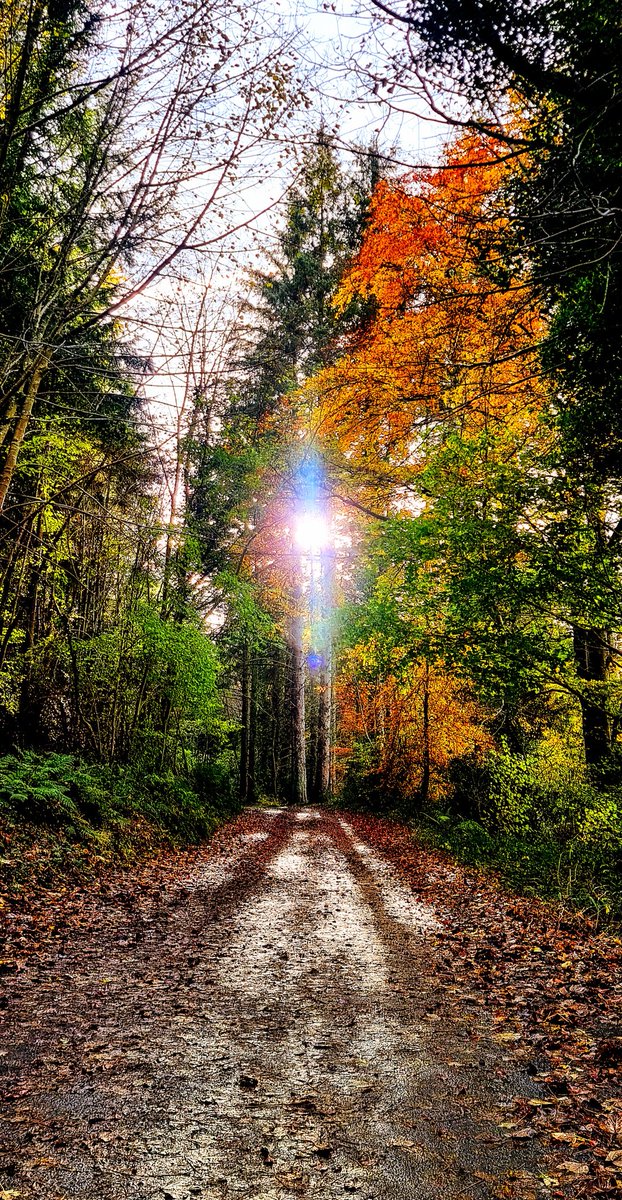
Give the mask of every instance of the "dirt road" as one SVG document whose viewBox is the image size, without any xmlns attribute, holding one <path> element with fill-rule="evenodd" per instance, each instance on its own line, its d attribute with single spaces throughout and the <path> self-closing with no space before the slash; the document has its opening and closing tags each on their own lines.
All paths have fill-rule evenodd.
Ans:
<svg viewBox="0 0 622 1200">
<path fill-rule="evenodd" d="M 544 1195 L 533 1142 L 510 1141 L 502 1124 L 513 1096 L 538 1094 L 506 1049 L 490 1037 L 485 1014 L 468 1012 L 455 996 L 435 990 L 428 978 L 431 957 L 442 951 L 443 928 L 432 909 L 416 901 L 377 853 L 358 841 L 346 819 L 314 810 L 250 813 L 223 859 L 205 854 L 183 878 L 162 876 L 159 895 L 110 907 L 61 945 L 52 946 L 12 979 L 0 1039 L 4 1110 L 0 1197 L 40 1200 L 135 1200 L 218 1200 L 239 1196 L 263 1200 L 330 1199 L 351 1195 L 362 1200 L 455 1200 L 476 1197 Z"/>
</svg>

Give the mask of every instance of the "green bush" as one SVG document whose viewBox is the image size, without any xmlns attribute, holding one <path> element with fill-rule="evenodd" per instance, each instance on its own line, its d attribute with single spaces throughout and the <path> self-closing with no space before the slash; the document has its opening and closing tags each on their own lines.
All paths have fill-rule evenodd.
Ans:
<svg viewBox="0 0 622 1200">
<path fill-rule="evenodd" d="M 400 776 L 399 771 L 394 771 L 390 776 L 379 766 L 379 745 L 372 741 L 359 741 L 354 744 L 348 763 L 340 795 L 340 805 L 352 810 L 408 817 L 418 805 L 414 797 L 409 796 L 407 783 Z"/>
<path fill-rule="evenodd" d="M 210 835 L 219 821 L 233 812 L 236 807 L 232 783 L 231 765 L 224 754 L 195 768 L 186 778 L 169 771 L 143 773 L 134 768 L 88 764 L 70 755 L 26 753 L 0 757 L 0 812 L 6 819 L 63 829 L 75 837 L 89 837 L 89 830 L 119 829 L 134 818 L 142 817 L 180 841 L 199 840 Z"/>
<path fill-rule="evenodd" d="M 494 843 L 493 838 L 483 826 L 473 819 L 466 819 L 457 823 L 453 829 L 453 839 L 456 850 L 461 856 L 474 863 L 481 864 L 488 862 L 492 855 Z"/>
<path fill-rule="evenodd" d="M 217 820 L 215 813 L 209 809 L 187 781 L 169 772 L 162 774 L 151 774 L 144 777 L 138 802 L 140 812 L 154 824 L 166 828 L 176 837 L 185 840 L 197 840 L 210 834 L 216 826 Z"/>
<path fill-rule="evenodd" d="M 512 754 L 506 746 L 478 757 L 470 755 L 453 762 L 450 773 L 453 791 L 446 814 L 428 810 L 421 825 L 424 836 L 468 864 L 496 866 L 511 885 L 522 892 L 561 899 L 596 908 L 600 912 L 622 911 L 622 788 L 597 788 L 588 778 L 583 762 L 542 743 L 526 754 Z"/>
<path fill-rule="evenodd" d="M 0 759 L 0 811 L 17 816 L 29 821 L 60 825 L 80 819 L 80 812 L 72 792 L 72 784 L 74 780 L 74 759 L 70 756 L 59 754 L 39 755 L 33 752 L 25 752 L 22 756 L 11 755 Z"/>
<path fill-rule="evenodd" d="M 215 812 L 221 816 L 229 814 L 239 805 L 236 786 L 236 764 L 233 749 L 223 750 L 214 758 L 197 763 L 192 774 L 193 785 L 201 798 L 212 807 Z"/>
</svg>

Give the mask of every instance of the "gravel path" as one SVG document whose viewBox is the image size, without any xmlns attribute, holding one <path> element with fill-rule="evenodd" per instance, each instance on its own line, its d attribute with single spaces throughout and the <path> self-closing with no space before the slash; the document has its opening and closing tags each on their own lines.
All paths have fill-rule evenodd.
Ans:
<svg viewBox="0 0 622 1200">
<path fill-rule="evenodd" d="M 356 839 L 346 818 L 309 810 L 257 812 L 232 838 L 228 859 L 210 857 L 209 846 L 192 871 L 167 878 L 149 902 L 103 909 L 63 947 L 53 945 L 13 978 L 0 1036 L 3 1106 L 0 1200 L 119 1200 L 179 1200 L 251 1197 L 255 1200 L 354 1197 L 364 1200 L 434 1200 L 543 1195 L 534 1143 L 511 1141 L 502 1125 L 513 1096 L 539 1094 L 507 1049 L 491 1038 L 484 1014 L 465 1011 L 457 995 L 436 991 L 428 979 L 428 964 L 443 945 L 443 928 L 431 908 L 415 900 L 383 858 Z"/>
</svg>

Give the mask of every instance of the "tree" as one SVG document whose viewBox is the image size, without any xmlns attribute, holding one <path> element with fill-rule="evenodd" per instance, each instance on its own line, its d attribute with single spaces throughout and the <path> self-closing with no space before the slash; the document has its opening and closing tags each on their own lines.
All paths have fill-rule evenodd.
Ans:
<svg viewBox="0 0 622 1200">
<path fill-rule="evenodd" d="M 242 722 L 242 778 L 247 774 L 251 739 L 255 749 L 256 788 L 272 787 L 278 775 L 281 794 L 298 803 L 326 788 L 329 764 L 327 740 L 331 722 L 330 651 L 326 651 L 322 679 L 309 695 L 306 660 L 307 639 L 305 609 L 308 598 L 301 584 L 300 552 L 292 544 L 291 529 L 302 486 L 296 445 L 304 433 L 306 414 L 298 409 L 300 383 L 321 364 L 332 361 L 342 336 L 360 319 L 361 307 L 357 300 L 339 317 L 331 303 L 345 266 L 359 243 L 378 163 L 373 155 L 349 174 L 343 170 L 327 135 L 321 130 L 305 155 L 300 175 L 290 191 L 284 225 L 268 271 L 253 274 L 250 298 L 231 361 L 231 376 L 223 391 L 219 429 L 205 423 L 195 442 L 189 520 L 201 552 L 202 569 L 212 572 L 233 563 L 237 576 L 253 582 L 258 598 L 280 623 L 282 641 L 260 646 L 244 637 L 238 644 L 238 663 L 244 684 L 240 699 L 245 715 Z M 245 733 L 253 712 L 265 715 L 254 739 Z M 302 451 L 302 469 L 312 461 L 314 453 L 307 448 Z M 279 697 L 271 716 L 265 698 Z M 313 749 L 313 762 L 309 761 L 307 742 Z"/>
<path fill-rule="evenodd" d="M 281 39 L 247 7 L 206 0 L 198 5 L 166 5 L 155 14 L 137 2 L 119 16 L 76 0 L 61 4 L 37 0 L 8 7 L 0 20 L 0 727 L 8 746 L 67 747 L 101 760 L 142 762 L 151 769 L 190 771 L 196 763 L 200 738 L 187 710 L 205 714 L 191 670 L 186 691 L 173 663 L 176 645 L 181 665 L 191 645 L 212 700 L 216 692 L 213 643 L 208 631 L 197 630 L 203 604 L 193 595 L 189 547 L 176 532 L 186 455 L 183 412 L 176 429 L 158 433 L 141 405 L 166 318 L 156 285 L 177 275 L 200 281 L 192 259 L 249 219 L 230 202 L 221 219 L 219 206 L 254 157 L 265 134 L 288 115 L 297 85 Z M 156 490 L 168 484 L 172 442 L 175 446 L 170 512 L 160 511 Z M 191 397 L 198 410 L 206 384 L 204 371 Z M 134 328 L 157 332 L 129 335 L 128 306 Z M 149 654 L 161 672 L 157 691 Z"/>
<path fill-rule="evenodd" d="M 620 159 L 621 38 L 617 7 L 608 0 L 561 5 L 545 0 L 532 4 L 517 0 L 505 6 L 491 0 L 479 5 L 419 0 L 405 6 L 373 2 L 384 19 L 408 32 L 400 62 L 389 74 L 426 95 L 437 108 L 450 93 L 445 81 L 450 78 L 463 99 L 461 110 L 448 102 L 448 118 L 478 128 L 488 137 L 491 154 L 515 157 L 518 169 L 507 182 L 513 220 L 504 234 L 500 254 L 508 261 L 521 260 L 528 269 L 548 324 L 541 346 L 541 363 L 552 384 L 551 416 L 559 435 L 554 471 L 566 477 L 567 503 L 557 514 L 572 542 L 580 525 L 584 542 L 594 537 L 596 570 L 606 557 L 613 577 L 618 564 L 619 496 L 622 462 L 620 325 L 622 321 L 622 251 Z M 595 769 L 610 756 L 612 726 L 606 698 L 614 653 L 610 626 L 585 613 L 575 622 L 576 671 L 583 685 L 582 702 L 586 753 Z M 579 577 L 573 607 L 581 610 Z M 610 597 L 613 612 L 617 587 Z"/>
<path fill-rule="evenodd" d="M 576 696 L 582 691 L 572 670 L 571 614 L 587 592 L 568 568 L 565 602 L 561 604 L 559 558 L 552 550 L 558 518 L 553 461 L 559 445 L 549 418 L 549 395 L 538 363 L 538 341 L 545 327 L 526 271 L 509 276 L 499 249 L 500 233 L 510 216 L 501 209 L 511 165 L 490 158 L 486 141 L 469 133 L 452 145 L 439 171 L 421 173 L 403 184 L 378 184 L 362 248 L 342 282 L 337 304 L 357 293 L 373 305 L 374 315 L 333 366 L 315 374 L 306 387 L 313 396 L 317 431 L 359 510 L 379 519 L 378 541 L 393 568 L 392 580 L 410 616 L 393 644 L 421 669 L 423 758 L 420 795 L 429 782 L 430 701 L 433 673 L 457 675 L 495 715 L 496 730 L 520 745 L 522 717 L 533 697 L 549 687 L 561 686 Z M 395 677 L 395 662 L 387 667 L 385 678 Z"/>
<path fill-rule="evenodd" d="M 185 254 L 225 237 L 230 226 L 206 234 L 206 225 L 253 144 L 290 108 L 288 60 L 275 59 L 267 79 L 263 75 L 265 54 L 275 51 L 274 38 L 254 26 L 251 12 L 215 0 L 195 7 L 165 9 L 155 24 L 139 3 L 130 9 L 124 34 L 119 37 L 111 15 L 107 30 L 114 49 L 98 44 L 100 18 L 79 0 L 59 8 L 38 2 L 17 8 L 2 30 L 5 102 L 0 115 L 0 284 L 3 381 L 0 400 L 2 456 L 0 460 L 0 509 L 5 505 L 22 445 L 37 405 L 42 383 L 69 341 L 77 356 L 94 323 L 105 323 L 132 299 L 143 294 Z M 233 24 L 237 32 L 235 49 L 225 29 Z M 254 87 L 259 73 L 264 81 L 260 95 Z M 97 66 L 110 67 L 98 79 Z"/>
<path fill-rule="evenodd" d="M 337 313 L 332 301 L 344 271 L 360 242 L 373 188 L 382 170 L 382 160 L 376 152 L 360 156 L 348 175 L 341 166 L 329 136 L 321 129 L 305 155 L 299 177 L 289 192 L 285 224 L 267 271 L 253 273 L 246 347 L 240 355 L 239 366 L 247 384 L 244 410 L 257 419 L 274 414 L 281 397 L 299 386 L 304 379 L 333 359 L 340 338 L 361 321 L 361 309 L 356 299 Z"/>
</svg>

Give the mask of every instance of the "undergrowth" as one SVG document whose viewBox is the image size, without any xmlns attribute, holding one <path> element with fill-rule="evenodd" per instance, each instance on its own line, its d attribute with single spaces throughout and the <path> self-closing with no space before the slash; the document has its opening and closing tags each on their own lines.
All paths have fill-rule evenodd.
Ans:
<svg viewBox="0 0 622 1200">
<path fill-rule="evenodd" d="M 590 780 L 582 761 L 557 752 L 553 746 L 539 744 L 523 754 L 511 753 L 505 744 L 495 750 L 454 759 L 449 768 L 447 786 L 441 797 L 422 805 L 417 797 L 384 795 L 372 776 L 369 789 L 361 779 L 357 796 L 347 795 L 347 805 L 409 822 L 423 842 L 449 852 L 460 862 L 497 871 L 513 891 L 555 900 L 586 910 L 601 919 L 622 919 L 622 787 Z"/>
<path fill-rule="evenodd" d="M 622 916 L 622 882 L 619 867 L 615 862 L 603 862 L 602 857 L 576 838 L 564 844 L 550 838 L 526 838 L 500 831 L 490 832 L 480 823 L 472 819 L 460 819 L 446 813 L 424 812 L 410 822 L 419 840 L 430 846 L 448 851 L 456 860 L 464 864 L 495 870 L 511 889 L 522 894 L 555 900 L 589 912 L 600 920 L 620 920 Z"/>
<path fill-rule="evenodd" d="M 0 889 L 15 893 L 32 881 L 49 884 L 64 877 L 93 876 L 107 863 L 127 862 L 164 845 L 181 845 L 205 839 L 238 808 L 227 762 L 199 763 L 184 778 L 171 772 L 142 772 L 136 768 L 90 764 L 70 754 L 28 752 L 0 757 Z"/>
</svg>

